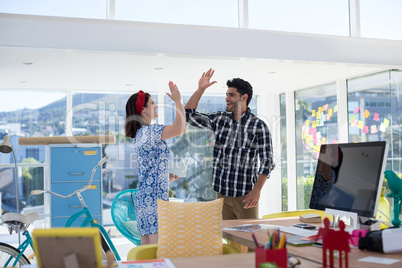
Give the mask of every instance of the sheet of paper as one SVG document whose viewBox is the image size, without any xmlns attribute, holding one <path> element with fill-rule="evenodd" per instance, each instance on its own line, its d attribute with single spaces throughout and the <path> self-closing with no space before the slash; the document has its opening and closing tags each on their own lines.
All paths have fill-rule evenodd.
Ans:
<svg viewBox="0 0 402 268">
<path fill-rule="evenodd" d="M 146 260 L 128 261 L 124 261 L 118 262 L 118 267 L 121 268 L 150 268 L 154 267 L 163 268 L 175 268 L 175 265 L 168 259 L 154 259 L 152 260 Z"/>
<path fill-rule="evenodd" d="M 225 227 L 221 230 L 234 231 L 253 232 L 263 230 L 279 228 L 284 227 L 282 226 L 277 225 L 261 224 L 242 224 L 244 225 L 240 225 L 231 227 Z"/>
<path fill-rule="evenodd" d="M 363 262 L 378 263 L 376 264 L 390 265 L 401 261 L 402 260 L 388 258 L 376 257 L 369 256 L 364 258 L 359 259 L 357 260 Z"/>
</svg>

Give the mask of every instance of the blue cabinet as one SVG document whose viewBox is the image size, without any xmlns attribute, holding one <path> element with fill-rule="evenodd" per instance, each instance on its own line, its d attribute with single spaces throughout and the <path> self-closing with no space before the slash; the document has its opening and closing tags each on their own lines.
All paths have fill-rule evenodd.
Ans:
<svg viewBox="0 0 402 268">
<path fill-rule="evenodd" d="M 68 195 L 76 190 L 83 188 L 88 182 L 93 168 L 101 160 L 101 147 L 85 147 L 69 145 L 62 146 L 55 145 L 50 147 L 50 175 L 51 173 L 50 183 L 51 191 L 64 195 Z M 69 217 L 75 213 L 81 210 L 81 204 L 77 197 L 73 196 L 67 199 L 64 199 L 51 195 L 51 227 L 64 227 Z M 93 217 L 100 224 L 102 224 L 102 189 L 101 168 L 98 168 L 93 179 L 92 186 L 87 190 L 82 193 L 85 202 Z M 85 218 L 82 215 L 82 221 L 78 220 L 73 226 L 79 226 Z"/>
</svg>

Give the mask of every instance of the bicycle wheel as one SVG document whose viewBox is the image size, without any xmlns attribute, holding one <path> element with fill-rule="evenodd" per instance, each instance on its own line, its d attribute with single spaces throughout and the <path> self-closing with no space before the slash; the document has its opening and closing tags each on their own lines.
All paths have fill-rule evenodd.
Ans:
<svg viewBox="0 0 402 268">
<path fill-rule="evenodd" d="M 20 253 L 20 251 L 12 246 L 9 245 L 4 243 L 0 243 L 0 267 L 12 267 L 13 263 Z M 21 266 L 26 264 L 30 264 L 29 260 L 27 258 L 23 253 L 17 263 L 17 267 L 21 267 Z"/>
</svg>

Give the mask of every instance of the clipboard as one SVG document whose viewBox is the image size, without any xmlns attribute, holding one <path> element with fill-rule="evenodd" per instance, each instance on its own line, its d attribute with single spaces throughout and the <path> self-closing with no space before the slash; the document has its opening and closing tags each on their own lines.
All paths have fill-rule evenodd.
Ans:
<svg viewBox="0 0 402 268">
<path fill-rule="evenodd" d="M 53 228 L 51 229 L 34 229 L 32 234 L 34 248 L 37 259 L 38 268 L 51 268 L 58 267 L 81 268 L 102 268 L 102 253 L 100 235 L 98 228 Z"/>
</svg>

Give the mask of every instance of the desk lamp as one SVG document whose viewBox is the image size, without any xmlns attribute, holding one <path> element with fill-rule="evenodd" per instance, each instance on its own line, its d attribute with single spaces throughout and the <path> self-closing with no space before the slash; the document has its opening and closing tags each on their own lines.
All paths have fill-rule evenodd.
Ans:
<svg viewBox="0 0 402 268">
<path fill-rule="evenodd" d="M 4 137 L 3 141 L 0 145 L 0 152 L 3 153 L 7 154 L 11 152 L 12 152 L 15 166 L 14 172 L 15 170 L 15 177 L 16 195 L 16 209 L 18 214 L 19 212 L 19 191 L 18 186 L 17 167 L 16 160 L 15 156 L 14 151 L 9 141 L 9 136 L 7 135 L 5 136 Z"/>
</svg>

